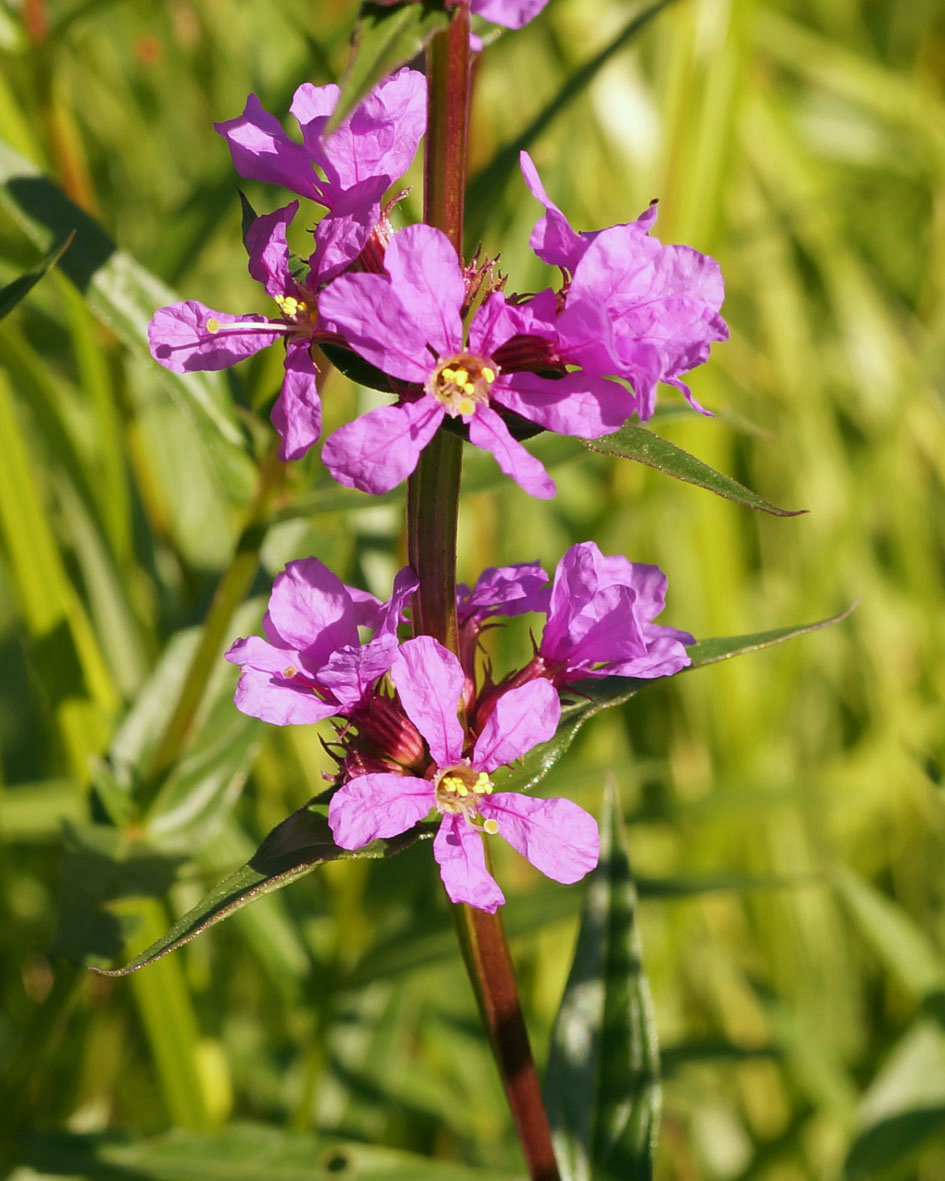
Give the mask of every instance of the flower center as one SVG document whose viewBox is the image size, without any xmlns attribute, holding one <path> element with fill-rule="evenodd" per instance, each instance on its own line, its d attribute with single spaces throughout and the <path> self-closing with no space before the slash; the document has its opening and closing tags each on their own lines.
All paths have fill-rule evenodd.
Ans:
<svg viewBox="0 0 945 1181">
<path fill-rule="evenodd" d="M 493 793 L 494 785 L 486 773 L 476 771 L 468 765 L 460 764 L 440 771 L 435 780 L 435 806 L 442 813 L 462 814 L 472 826 L 489 834 L 495 833 L 499 828 L 494 820 L 476 821 L 481 797 Z"/>
<path fill-rule="evenodd" d="M 487 359 L 468 353 L 462 353 L 441 361 L 431 375 L 426 384 L 426 392 L 440 401 L 451 417 L 468 416 L 474 413 L 477 404 L 486 404 L 489 400 L 491 386 L 496 379 L 498 367 Z"/>
</svg>

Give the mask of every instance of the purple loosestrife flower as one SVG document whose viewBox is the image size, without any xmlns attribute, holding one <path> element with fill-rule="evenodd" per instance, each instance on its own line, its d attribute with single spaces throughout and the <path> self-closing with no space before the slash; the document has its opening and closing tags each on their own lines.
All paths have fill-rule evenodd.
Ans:
<svg viewBox="0 0 945 1181">
<path fill-rule="evenodd" d="M 278 120 L 263 108 L 255 94 L 250 95 L 241 116 L 214 125 L 226 140 L 236 169 L 240 176 L 278 185 L 321 204 L 334 214 L 354 217 L 362 227 L 363 245 L 378 218 L 381 199 L 387 188 L 409 168 L 426 126 L 426 84 L 423 75 L 405 67 L 380 83 L 326 139 L 323 134 L 340 96 L 340 88 L 333 84 L 317 87 L 307 83 L 297 89 L 289 109 L 300 125 L 303 141 L 301 145 L 287 136 Z"/>
<path fill-rule="evenodd" d="M 547 4 L 548 0 L 471 0 L 471 12 L 493 23 L 512 29 L 521 28 L 537 16 Z M 418 2 L 418 0 L 375 0 L 380 6 L 392 7 L 404 2 Z M 473 49 L 481 48 L 481 41 L 474 36 Z M 446 8 L 455 7 L 455 0 L 452 4 L 447 0 Z"/>
<path fill-rule="evenodd" d="M 518 366 L 516 341 L 525 341 L 531 354 L 547 355 L 554 338 L 553 300 L 517 306 L 499 292 L 490 293 L 471 319 L 467 337 L 462 320 L 467 297 L 466 276 L 453 247 L 441 231 L 420 223 L 399 231 L 389 242 L 384 259 L 385 274 L 345 274 L 323 293 L 319 306 L 326 325 L 367 361 L 402 385 L 399 403 L 377 409 L 340 428 L 327 440 L 321 457 L 338 482 L 372 493 L 387 492 L 408 476 L 446 416 L 463 420 L 472 443 L 492 452 L 501 470 L 534 496 L 553 497 L 555 486 L 539 461 L 514 439 L 494 405 L 556 432 L 593 438 L 614 431 L 633 410 L 633 400 L 622 386 L 577 371 L 553 380 Z"/>
<path fill-rule="evenodd" d="M 708 358 L 711 342 L 728 339 L 728 328 L 719 313 L 725 290 L 717 261 L 685 245 L 665 246 L 648 234 L 656 218 L 655 203 L 635 221 L 594 232 L 578 233 L 547 195 L 530 157 L 523 151 L 520 162 L 527 185 L 547 211 L 534 228 L 530 242 L 536 254 L 548 264 L 560 267 L 566 276 L 561 313 L 557 321 L 560 355 L 592 372 L 616 375 L 628 381 L 635 391 L 638 416 L 643 422 L 654 413 L 657 383 L 664 382 L 679 389 L 695 409 L 708 414 L 696 401 L 682 376 Z"/>
<path fill-rule="evenodd" d="M 410 596 L 418 584 L 412 571 L 403 568 L 394 579 L 392 598 L 383 604 L 367 593 L 345 585 L 316 558 L 291 561 L 275 580 L 263 626 L 266 639 L 255 636 L 237 640 L 226 653 L 226 660 L 243 666 L 234 701 L 242 712 L 277 725 L 314 723 L 329 717 L 351 715 L 365 702 L 376 680 L 388 671 L 397 649 L 396 629 Z M 374 637 L 363 645 L 359 640 L 358 626 L 374 628 Z"/>
<path fill-rule="evenodd" d="M 466 677 L 457 658 L 429 636 L 404 642 L 393 661 L 391 675 L 406 713 L 426 742 L 431 761 L 424 777 L 393 773 L 369 773 L 347 780 L 330 799 L 329 820 L 335 841 L 343 848 L 359 848 L 378 838 L 394 836 L 412 827 L 434 809 L 443 816 L 433 846 L 446 891 L 453 903 L 466 903 L 492 913 L 505 898 L 486 868 L 481 835 L 500 834 L 543 873 L 562 883 L 576 882 L 596 865 L 599 854 L 598 828 L 593 818 L 570 800 L 540 799 L 513 793 L 495 793 L 490 774 L 554 735 L 561 712 L 557 693 L 548 681 L 537 680 L 503 693 L 467 755 L 468 742 L 457 713 Z"/>
</svg>

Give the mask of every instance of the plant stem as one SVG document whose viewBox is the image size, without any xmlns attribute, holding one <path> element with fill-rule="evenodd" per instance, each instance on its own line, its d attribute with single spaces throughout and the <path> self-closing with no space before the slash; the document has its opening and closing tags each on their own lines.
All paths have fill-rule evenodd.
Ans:
<svg viewBox="0 0 945 1181">
<path fill-rule="evenodd" d="M 489 1041 L 501 1076 L 531 1178 L 535 1181 L 559 1181 L 549 1128 L 517 990 L 511 957 L 501 918 L 464 904 L 452 908 L 462 952 Z M 422 453 L 407 492 L 407 557 L 419 580 L 413 613 L 414 633 L 432 635 L 453 652 L 459 652 L 455 602 L 457 524 L 463 443 L 457 436 L 441 429 Z M 461 0 L 447 29 L 433 38 L 427 52 L 428 116 L 424 178 L 425 222 L 445 232 L 462 260 L 463 215 L 466 160 L 466 138 L 470 101 L 469 0 Z"/>
</svg>

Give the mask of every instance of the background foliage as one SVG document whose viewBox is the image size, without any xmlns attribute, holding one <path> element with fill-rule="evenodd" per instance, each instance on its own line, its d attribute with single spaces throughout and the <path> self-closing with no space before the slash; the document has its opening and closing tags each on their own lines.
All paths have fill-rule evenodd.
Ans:
<svg viewBox="0 0 945 1181">
<path fill-rule="evenodd" d="M 945 803 L 942 786 L 945 275 L 945 24 L 938 6 L 846 0 L 676 0 L 631 38 L 621 35 L 633 12 L 617 0 L 556 0 L 533 26 L 498 39 L 478 67 L 469 245 L 500 249 L 512 290 L 533 290 L 546 281 L 526 242 L 537 211 L 502 150 L 526 130 L 549 190 L 582 228 L 628 219 L 659 196 L 658 235 L 717 255 L 727 278 L 731 343 L 716 349 L 693 389 L 720 417 L 666 416 L 655 425 L 667 437 L 804 517 L 772 519 L 608 456 L 555 451 L 558 500 L 537 504 L 470 455 L 459 573 L 472 578 L 484 564 L 539 558 L 549 567 L 577 539 L 663 566 L 671 580 L 668 620 L 705 638 L 820 618 L 861 596 L 859 610 L 839 627 L 665 684 L 589 724 L 544 786 L 599 812 L 606 775 L 615 776 L 641 896 L 639 922 L 663 1051 L 664 1107 L 659 1179 L 939 1178 L 945 1173 Z M 248 855 L 274 824 L 320 789 L 328 763 L 313 733 L 257 726 L 230 707 L 235 671 L 219 662 L 172 777 L 159 739 L 183 687 L 212 601 L 227 641 L 256 627 L 270 578 L 289 557 L 310 553 L 383 595 L 401 558 L 400 508 L 338 491 L 311 460 L 284 474 L 272 469 L 265 419 L 281 366 L 274 354 L 183 393 L 142 351 L 139 319 L 165 298 L 152 278 L 227 311 L 260 308 L 240 250 L 236 177 L 210 121 L 237 114 L 250 88 L 280 113 L 300 80 L 332 80 L 344 70 L 353 10 L 340 0 L 271 4 L 26 0 L 0 4 L 1 138 L 98 221 L 125 254 L 108 254 L 112 285 L 83 291 L 81 260 L 69 253 L 0 324 L 0 733 L 3 749 L 0 801 L 0 1045 L 4 1133 L 24 1132 L 14 1176 L 312 1176 L 420 1176 L 399 1149 L 438 1159 L 425 1176 L 462 1178 L 461 1161 L 514 1177 L 519 1158 L 428 853 L 421 843 L 391 860 L 333 864 L 241 912 L 179 953 L 124 981 L 68 970 L 49 948 L 127 960 Z M 511 851 L 498 865 L 536 1053 L 545 1062 L 583 892 L 542 882 Z M 23 205 L 42 223 L 42 194 L 5 162 L 0 218 L 0 286 L 35 268 L 53 239 L 23 222 Z M 329 429 L 370 396 L 335 374 L 325 394 Z M 527 650 L 527 633 L 514 629 L 494 646 L 497 663 Z M 153 800 L 149 845 L 134 842 L 136 800 Z M 147 1158 L 118 1131 L 156 1135 L 175 1128 Z M 270 484 L 254 501 L 252 455 L 261 459 Z M 275 1128 L 310 1134 L 286 1148 Z M 213 1135 L 245 1120 L 236 1144 Z M 249 184 L 257 209 L 276 198 Z"/>
</svg>

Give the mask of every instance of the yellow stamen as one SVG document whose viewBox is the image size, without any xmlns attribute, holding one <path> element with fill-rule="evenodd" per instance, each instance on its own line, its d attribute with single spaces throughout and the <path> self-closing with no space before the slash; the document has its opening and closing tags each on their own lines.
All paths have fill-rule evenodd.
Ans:
<svg viewBox="0 0 945 1181">
<path fill-rule="evenodd" d="M 218 332 L 220 328 L 220 322 L 215 318 L 211 318 L 207 320 L 205 327 L 207 331 L 212 334 L 214 334 Z"/>
<path fill-rule="evenodd" d="M 451 370 L 449 380 L 452 380 L 464 388 L 468 382 L 469 378 L 469 372 L 464 368 L 461 367 L 454 370 Z M 446 370 L 443 370 L 444 376 L 446 375 Z"/>
<path fill-rule="evenodd" d="M 292 679 L 298 675 L 298 669 L 294 666 L 287 666 L 283 671 L 283 676 L 288 679 Z"/>
<path fill-rule="evenodd" d="M 459 400 L 457 405 L 460 415 L 471 415 L 475 409 L 475 403 L 472 399 L 467 397 Z"/>
<path fill-rule="evenodd" d="M 468 395 L 474 394 L 476 388 L 474 382 L 466 381 L 462 387 L 464 392 Z"/>
<path fill-rule="evenodd" d="M 456 371 L 451 368 L 446 367 L 441 370 L 441 374 L 444 379 L 448 381 L 454 381 L 456 376 Z"/>
<path fill-rule="evenodd" d="M 483 830 L 486 834 L 493 835 L 498 834 L 498 825 L 496 820 L 490 818 L 484 821 Z"/>
<path fill-rule="evenodd" d="M 482 376 L 490 385 L 495 379 L 496 374 L 491 368 L 483 366 L 480 372 Z"/>
</svg>

